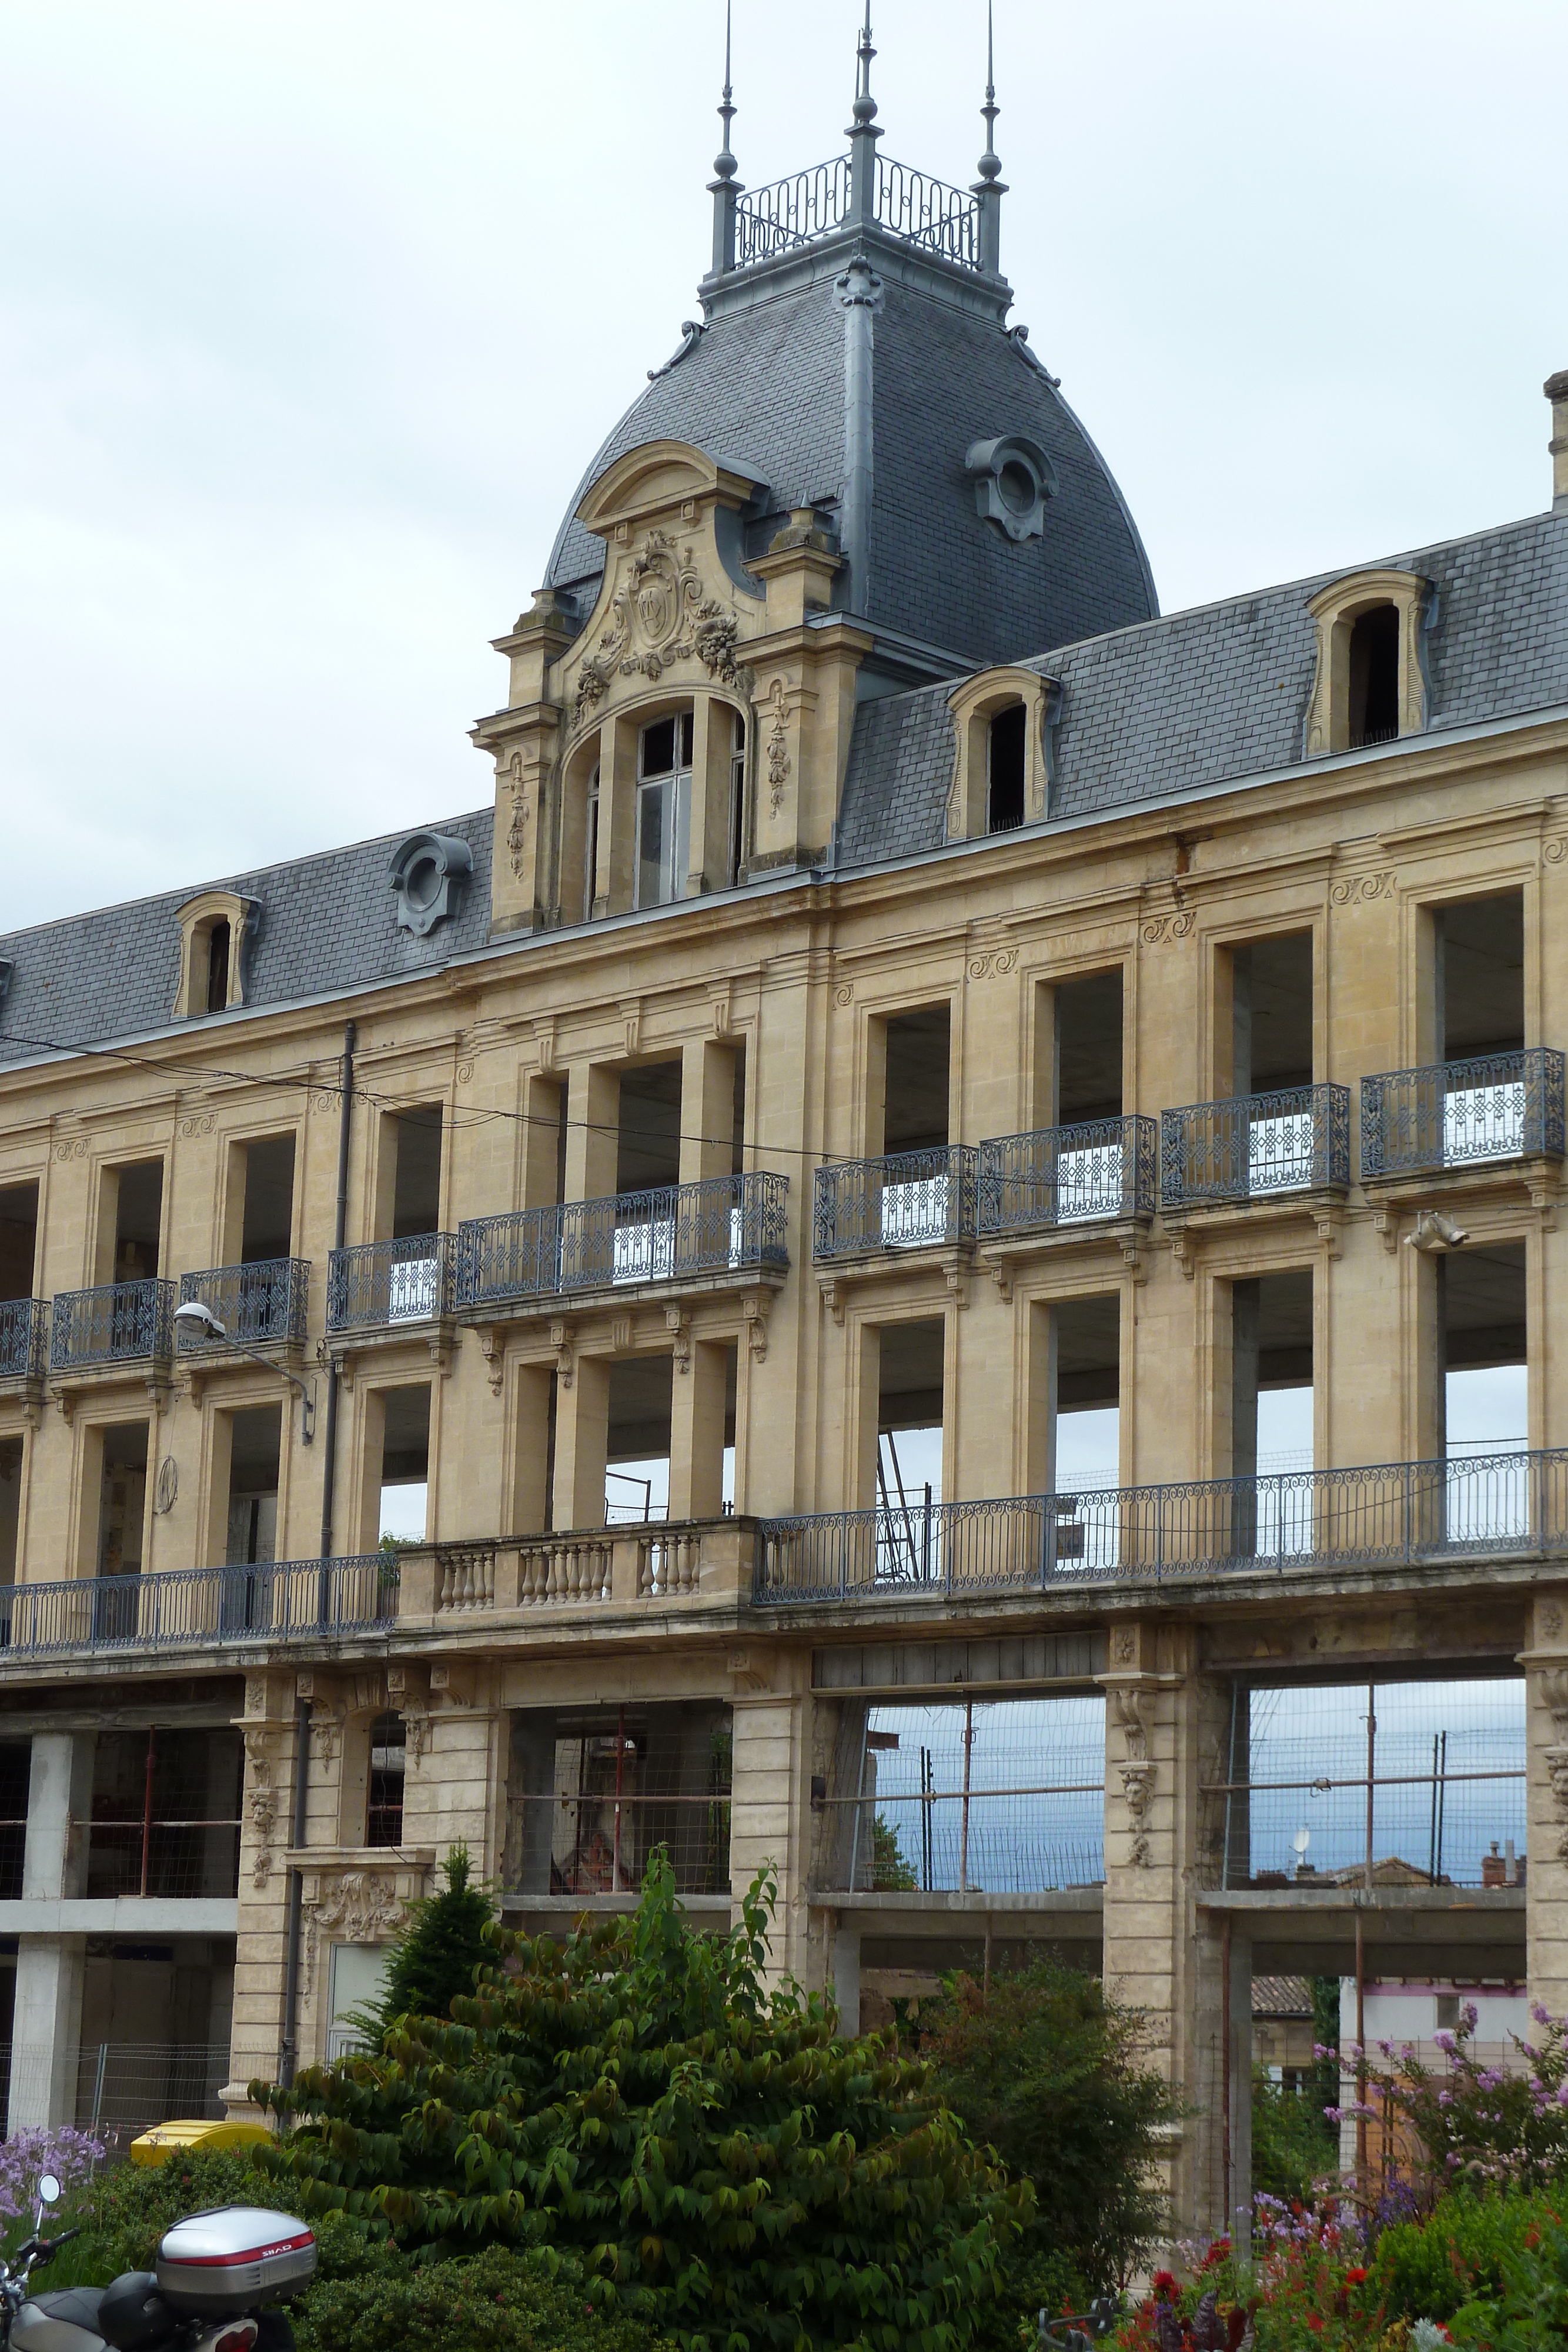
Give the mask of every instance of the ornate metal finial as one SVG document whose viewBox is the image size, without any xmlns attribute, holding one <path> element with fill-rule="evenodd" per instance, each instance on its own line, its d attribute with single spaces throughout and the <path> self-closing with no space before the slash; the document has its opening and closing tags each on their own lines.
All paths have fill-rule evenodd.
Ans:
<svg viewBox="0 0 1568 2352">
<path fill-rule="evenodd" d="M 1001 165 L 994 146 L 994 124 L 999 110 L 995 102 L 994 71 L 994 37 L 992 0 L 988 0 L 988 59 L 986 98 L 981 110 L 986 125 L 986 149 L 979 161 L 978 169 L 982 180 L 988 183 L 998 180 Z"/>
<path fill-rule="evenodd" d="M 864 17 L 857 56 L 857 89 L 852 110 L 855 129 L 862 129 L 874 120 L 878 110 L 871 93 L 870 81 L 871 63 L 876 53 L 872 44 L 871 32 L 870 0 L 865 0 Z"/>
<path fill-rule="evenodd" d="M 737 160 L 730 147 L 730 125 L 737 110 L 732 101 L 731 64 L 731 0 L 726 0 L 726 47 L 723 94 L 718 111 L 724 125 L 721 149 L 715 160 L 715 171 L 719 182 L 728 182 L 734 179 L 737 168 Z"/>
</svg>

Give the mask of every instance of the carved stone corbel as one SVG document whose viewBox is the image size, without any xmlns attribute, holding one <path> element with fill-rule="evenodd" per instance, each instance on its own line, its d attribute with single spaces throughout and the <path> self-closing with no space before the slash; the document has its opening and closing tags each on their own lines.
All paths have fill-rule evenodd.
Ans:
<svg viewBox="0 0 1568 2352">
<path fill-rule="evenodd" d="M 1396 1213 L 1385 1206 L 1379 1206 L 1374 1210 L 1372 1222 L 1385 1251 L 1390 1255 L 1396 1254 L 1398 1246 L 1398 1220 Z"/>
<path fill-rule="evenodd" d="M 556 1369 L 562 1387 L 569 1390 L 572 1387 L 575 1372 L 576 1325 L 567 1320 L 552 1320 L 549 1327 L 550 1344 L 556 1352 Z"/>
<path fill-rule="evenodd" d="M 1197 1260 L 1194 1238 L 1186 1223 L 1179 1223 L 1169 1229 L 1170 1244 L 1173 1255 L 1185 1279 L 1190 1282 L 1195 1279 Z"/>
<path fill-rule="evenodd" d="M 665 1327 L 671 1337 L 671 1348 L 674 1369 L 677 1373 L 685 1374 L 690 1371 L 691 1334 L 689 1311 L 682 1306 L 667 1306 L 664 1311 Z"/>
<path fill-rule="evenodd" d="M 485 1361 L 486 1380 L 493 1394 L 499 1397 L 503 1391 L 505 1377 L 505 1328 L 492 1326 L 482 1328 L 478 1335 L 481 1352 Z"/>
<path fill-rule="evenodd" d="M 766 1360 L 768 1349 L 768 1318 L 773 1300 L 773 1293 L 769 1288 L 743 1293 L 741 1300 L 742 1314 L 748 1339 L 752 1362 L 759 1363 Z"/>
<path fill-rule="evenodd" d="M 820 1286 L 823 1303 L 834 1323 L 841 1327 L 844 1320 L 844 1294 L 842 1285 L 834 1278 L 820 1279 Z"/>
</svg>

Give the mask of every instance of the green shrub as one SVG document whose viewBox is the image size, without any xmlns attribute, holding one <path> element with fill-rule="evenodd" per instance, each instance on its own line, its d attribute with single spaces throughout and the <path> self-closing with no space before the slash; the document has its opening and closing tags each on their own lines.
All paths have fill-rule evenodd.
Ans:
<svg viewBox="0 0 1568 2352">
<path fill-rule="evenodd" d="M 274 2204 L 274 2181 L 255 2168 L 248 2151 L 220 2151 L 186 2157 L 174 2156 L 156 2168 L 124 2160 L 109 2166 L 67 2199 L 62 2212 L 66 2226 L 79 2226 L 85 2233 L 38 2275 L 38 2284 L 52 2289 L 73 2284 L 106 2284 L 123 2271 L 152 2269 L 159 2240 L 174 2222 L 193 2211 L 230 2203 Z"/>
<path fill-rule="evenodd" d="M 1460 2190 L 1440 2200 L 1425 2223 L 1404 2221 L 1383 2230 L 1369 2264 L 1369 2290 L 1376 2294 L 1389 2321 L 1423 2317 L 1447 2322 L 1466 2304 L 1500 2293 L 1507 2266 L 1550 2220 L 1542 2199 L 1517 2192 L 1478 2195 Z"/>
<path fill-rule="evenodd" d="M 334 2278 L 318 2286 L 293 2321 L 300 2352 L 645 2352 L 658 2341 L 622 2313 L 609 2289 L 586 2287 L 579 2266 L 561 2263 L 552 2277 L 543 2256 L 494 2247 L 476 2256 L 415 2264 L 404 2256 L 382 2262 L 371 2272 Z"/>
<path fill-rule="evenodd" d="M 1118 2286 L 1162 2235 L 1167 2221 L 1150 2176 L 1162 2128 L 1182 2113 L 1179 2103 L 1164 2079 L 1139 2062 L 1140 2015 L 1107 1998 L 1100 1979 L 1046 1958 L 1020 1971 L 994 1975 L 987 1995 L 967 1977 L 958 1977 L 940 2004 L 923 2006 L 920 2051 L 935 2063 L 935 2086 L 977 2140 L 994 2148 L 1013 2173 L 1032 2183 L 1038 2206 L 1019 2253 L 1067 2280 L 1071 2292 L 1098 2294 Z M 1025 2311 L 1040 2307 L 1033 2284 L 1016 2297 L 1009 2276 L 1007 2300 Z"/>
<path fill-rule="evenodd" d="M 1338 2137 L 1336 2128 L 1326 2120 L 1325 2107 L 1333 2102 L 1337 2085 L 1292 2089 L 1272 2081 L 1264 2066 L 1253 2067 L 1251 2113 L 1252 2182 L 1254 2192 L 1270 2195 L 1289 2203 L 1307 2200 L 1316 2181 L 1338 2169 Z"/>
<path fill-rule="evenodd" d="M 890 2352 L 961 2352 L 1033 2203 L 1028 2187 L 1010 2186 L 937 2103 L 924 2066 L 896 2057 L 875 2037 L 844 2041 L 829 2003 L 764 1978 L 774 1885 L 766 1874 L 742 1901 L 742 1923 L 725 1939 L 694 1934 L 677 1901 L 667 1860 L 654 1858 L 637 1913 L 580 1927 L 563 1947 L 488 1930 L 497 1959 L 472 1998 L 454 2000 L 452 2021 L 404 2016 L 376 2050 L 302 2073 L 291 2089 L 255 2088 L 293 2129 L 285 2144 L 263 2152 L 276 2202 L 313 2215 L 340 2209 L 409 2242 L 463 2252 L 497 2241 L 575 2251 L 592 2274 L 612 2281 L 626 2311 L 694 2352 L 852 2344 Z"/>
</svg>

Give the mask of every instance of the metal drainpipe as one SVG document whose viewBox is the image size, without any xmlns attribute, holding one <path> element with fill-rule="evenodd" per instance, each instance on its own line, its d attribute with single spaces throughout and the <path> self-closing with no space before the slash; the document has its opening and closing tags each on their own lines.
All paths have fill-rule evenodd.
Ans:
<svg viewBox="0 0 1568 2352">
<path fill-rule="evenodd" d="M 279 2068 L 279 2082 L 287 2086 L 295 2077 L 297 2053 L 297 2017 L 302 1937 L 303 1873 L 297 1865 L 289 1873 L 283 2027 Z M 324 1628 L 329 1621 L 330 1570 L 335 1498 L 336 1436 L 339 1377 L 337 1363 L 329 1352 L 325 1422 L 319 1615 Z M 344 1030 L 334 1250 L 341 1250 L 345 1244 L 356 1024 L 349 1021 Z M 297 1853 L 304 1850 L 308 1822 L 308 1793 L 311 1703 L 301 1697 L 297 1706 L 292 1847 Z"/>
</svg>

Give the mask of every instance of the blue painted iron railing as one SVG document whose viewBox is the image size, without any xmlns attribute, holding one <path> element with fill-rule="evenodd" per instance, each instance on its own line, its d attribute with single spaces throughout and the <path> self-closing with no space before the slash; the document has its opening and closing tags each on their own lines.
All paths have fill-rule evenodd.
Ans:
<svg viewBox="0 0 1568 2352">
<path fill-rule="evenodd" d="M 972 1239 L 976 1232 L 978 1151 L 973 1146 L 946 1146 L 887 1155 L 873 1160 L 837 1162 L 816 1170 L 813 1217 L 813 1256 L 819 1261 Z"/>
<path fill-rule="evenodd" d="M 1167 1210 L 1270 1197 L 1295 1191 L 1349 1185 L 1349 1091 L 1343 1085 L 1322 1084 L 1167 1109 L 1161 1112 L 1160 1192 L 1161 1207 Z"/>
<path fill-rule="evenodd" d="M 166 1361 L 172 1351 L 175 1285 L 171 1281 L 154 1278 L 56 1295 L 53 1300 L 49 1362 L 55 1373 L 110 1362 L 141 1360 Z"/>
<path fill-rule="evenodd" d="M 278 1258 L 184 1274 L 180 1282 L 181 1303 L 198 1299 L 225 1325 L 229 1339 L 251 1346 L 269 1341 L 302 1344 L 305 1339 L 309 1273 L 308 1261 Z M 210 1338 L 188 1324 L 179 1324 L 177 1343 L 182 1355 L 223 1348 L 226 1342 Z"/>
<path fill-rule="evenodd" d="M 978 1235 L 1020 1234 L 1042 1228 L 1152 1213 L 1155 1205 L 1156 1129 L 1151 1118 L 1131 1117 L 1076 1124 L 983 1141 L 979 1144 L 977 1223 Z"/>
<path fill-rule="evenodd" d="M 950 1504 L 924 1503 L 760 1522 L 754 1593 L 759 1602 L 824 1602 L 880 1593 L 941 1596 L 1048 1590 L 1078 1581 L 1157 1582 L 1168 1578 L 1300 1569 L 1396 1566 L 1477 1556 L 1568 1554 L 1568 1449 L 1536 1453 L 1505 1451 L 1460 1458 Z"/>
<path fill-rule="evenodd" d="M 460 1310 L 528 1298 L 684 1279 L 708 1274 L 787 1266 L 788 1176 L 759 1171 L 466 1221 L 458 1230 L 455 1295 Z"/>
<path fill-rule="evenodd" d="M 396 1618 L 399 1560 L 392 1553 L 362 1556 L 16 1584 L 0 1591 L 0 1656 L 16 1657 L 107 1649 L 150 1651 L 206 1648 L 248 1639 L 269 1643 L 373 1631 Z"/>
<path fill-rule="evenodd" d="M 326 1328 L 330 1332 L 397 1328 L 442 1318 L 452 1313 L 455 1237 L 450 1234 L 434 1233 L 334 1250 L 329 1259 Z"/>
<path fill-rule="evenodd" d="M 1361 1081 L 1361 1172 L 1364 1179 L 1526 1157 L 1564 1156 L 1564 1055 L 1555 1049 L 1533 1048 L 1364 1077 Z"/>
<path fill-rule="evenodd" d="M 18 1381 L 34 1386 L 41 1380 L 47 1357 L 49 1303 L 42 1300 L 26 1298 L 0 1301 L 0 1381 Z"/>
</svg>

